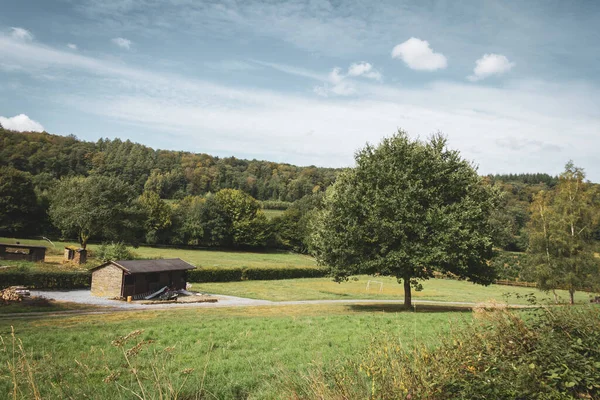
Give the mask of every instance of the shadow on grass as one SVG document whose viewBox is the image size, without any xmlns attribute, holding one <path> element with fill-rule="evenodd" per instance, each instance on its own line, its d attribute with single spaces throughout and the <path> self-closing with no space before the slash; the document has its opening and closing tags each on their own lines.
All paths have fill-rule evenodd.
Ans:
<svg viewBox="0 0 600 400">
<path fill-rule="evenodd" d="M 388 313 L 409 312 L 426 313 L 449 312 L 472 312 L 472 306 L 450 305 L 426 305 L 418 304 L 409 309 L 405 308 L 403 304 L 354 304 L 348 306 L 352 311 L 359 312 L 379 312 Z"/>
</svg>

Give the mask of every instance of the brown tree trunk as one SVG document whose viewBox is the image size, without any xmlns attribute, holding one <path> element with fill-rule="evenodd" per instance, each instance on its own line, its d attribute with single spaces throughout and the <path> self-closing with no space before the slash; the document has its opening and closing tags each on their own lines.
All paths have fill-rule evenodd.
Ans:
<svg viewBox="0 0 600 400">
<path fill-rule="evenodd" d="M 80 244 L 82 249 L 86 249 L 87 244 L 89 237 L 89 235 L 84 235 L 86 234 L 82 233 L 80 235 Z"/>
<path fill-rule="evenodd" d="M 404 291 L 404 307 L 408 309 L 412 308 L 412 299 L 411 292 L 410 277 L 405 277 L 404 279 L 403 277 Z"/>
<path fill-rule="evenodd" d="M 574 296 L 575 290 L 573 289 L 569 289 L 570 300 L 570 304 L 573 305 L 574 303 Z"/>
</svg>

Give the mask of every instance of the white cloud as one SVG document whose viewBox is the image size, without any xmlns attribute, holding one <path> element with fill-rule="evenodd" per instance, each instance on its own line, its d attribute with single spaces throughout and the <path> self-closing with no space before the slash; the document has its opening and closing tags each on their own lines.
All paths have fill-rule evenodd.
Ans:
<svg viewBox="0 0 600 400">
<path fill-rule="evenodd" d="M 328 77 L 330 82 L 335 85 L 340 83 L 341 82 L 345 79 L 345 77 L 341 72 L 341 68 L 337 67 L 335 67 L 330 73 Z"/>
<path fill-rule="evenodd" d="M 371 63 L 365 62 L 360 63 L 354 63 L 349 67 L 347 75 L 352 77 L 361 76 L 379 81 L 382 79 L 382 74 L 374 69 Z"/>
<path fill-rule="evenodd" d="M 40 132 L 44 131 L 44 127 L 38 122 L 31 119 L 25 114 L 20 114 L 10 118 L 0 116 L 0 124 L 6 129 L 13 130 L 21 132 L 30 131 Z"/>
<path fill-rule="evenodd" d="M 11 37 L 18 40 L 27 41 L 32 41 L 33 39 L 33 34 L 29 31 L 23 28 L 17 27 L 12 27 L 11 30 Z"/>
<path fill-rule="evenodd" d="M 124 49 L 130 50 L 132 44 L 131 40 L 130 40 L 120 37 L 116 38 L 113 38 L 111 41 L 118 46 Z"/>
<path fill-rule="evenodd" d="M 600 171 L 595 150 L 600 144 L 597 129 L 600 124 L 600 102 L 596 86 L 587 82 L 508 81 L 501 87 L 442 82 L 414 87 L 383 85 L 360 77 L 346 77 L 334 85 L 329 79 L 337 80 L 348 73 L 342 69 L 320 81 L 328 84 L 323 97 L 241 86 L 229 86 L 176 74 L 167 74 L 72 52 L 63 46 L 60 50 L 30 42 L 24 42 L 0 35 L 0 52 L 3 61 L 33 74 L 49 71 L 63 78 L 61 92 L 52 97 L 53 106 L 88 116 L 91 124 L 99 118 L 116 127 L 133 126 L 138 129 L 125 129 L 132 139 L 154 146 L 181 150 L 184 142 L 185 150 L 283 161 L 302 165 L 351 166 L 353 152 L 367 142 L 376 143 L 384 136 L 392 134 L 399 127 L 407 130 L 411 135 L 424 137 L 438 130 L 448 135 L 451 147 L 461 150 L 464 157 L 479 164 L 481 173 L 526 172 L 545 171 L 549 173 L 559 173 L 565 161 L 571 158 L 588 172 L 590 180 L 600 181 Z M 508 149 L 518 148 L 524 144 L 528 146 L 527 151 L 515 150 L 513 156 L 507 156 Z M 333 97 L 354 90 L 361 96 Z M 313 132 L 310 140 L 306 140 L 306 132 Z M 321 76 L 308 70 L 306 75 Z M 87 85 L 81 87 L 82 77 Z"/>
<path fill-rule="evenodd" d="M 493 75 L 501 75 L 511 70 L 515 66 L 515 62 L 510 62 L 506 56 L 499 54 L 484 54 L 481 58 L 477 60 L 473 75 L 468 76 L 467 79 L 474 82 L 481 80 Z"/>
<path fill-rule="evenodd" d="M 323 83 L 323 85 L 314 87 L 313 90 L 317 95 L 326 97 L 332 94 L 340 96 L 348 96 L 358 93 L 352 78 L 362 77 L 378 81 L 382 81 L 382 74 L 373 68 L 372 63 L 364 62 L 350 64 L 346 74 L 343 73 L 341 68 L 337 67 L 333 68 L 327 78 L 327 82 Z"/>
<path fill-rule="evenodd" d="M 68 43 L 67 46 L 69 48 L 72 50 L 78 50 L 78 46 L 77 45 L 72 43 Z"/>
<path fill-rule="evenodd" d="M 436 53 L 432 50 L 428 41 L 412 37 L 410 39 L 394 47 L 391 54 L 392 58 L 400 59 L 406 63 L 411 69 L 418 70 L 432 71 L 447 68 L 447 59 L 442 53 Z"/>
</svg>

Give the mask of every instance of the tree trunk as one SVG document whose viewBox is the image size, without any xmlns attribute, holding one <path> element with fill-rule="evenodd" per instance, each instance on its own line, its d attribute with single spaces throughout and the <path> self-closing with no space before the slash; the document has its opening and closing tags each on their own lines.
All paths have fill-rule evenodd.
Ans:
<svg viewBox="0 0 600 400">
<path fill-rule="evenodd" d="M 410 277 L 405 277 L 403 278 L 404 290 L 404 307 L 408 309 L 412 308 L 412 299 L 411 292 Z"/>
<path fill-rule="evenodd" d="M 574 296 L 575 290 L 573 289 L 569 289 L 570 300 L 570 304 L 573 305 L 574 303 Z"/>
<path fill-rule="evenodd" d="M 552 290 L 552 291 L 554 298 L 555 305 L 556 304 L 558 304 L 558 296 L 555 289 Z"/>
<path fill-rule="evenodd" d="M 89 237 L 89 235 L 87 235 L 82 232 L 80 235 L 80 242 L 81 248 L 85 250 L 86 248 Z"/>
</svg>

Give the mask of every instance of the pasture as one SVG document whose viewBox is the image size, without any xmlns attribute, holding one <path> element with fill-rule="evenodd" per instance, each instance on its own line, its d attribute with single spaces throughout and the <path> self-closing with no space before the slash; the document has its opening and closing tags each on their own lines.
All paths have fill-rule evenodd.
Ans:
<svg viewBox="0 0 600 400">
<path fill-rule="evenodd" d="M 290 388 L 315 366 L 334 366 L 365 351 L 372 340 L 383 333 L 394 335 L 402 346 L 409 348 L 415 345 L 435 346 L 441 336 L 447 335 L 453 329 L 471 322 L 471 313 L 451 312 L 404 313 L 397 306 L 339 305 L 296 306 L 127 312 L 59 318 L 0 319 L 0 333 L 4 346 L 0 345 L 0 363 L 6 366 L 13 362 L 11 326 L 22 343 L 35 385 L 43 398 L 83 398 L 85 393 L 92 398 L 128 399 L 135 397 L 120 385 L 140 393 L 140 389 L 130 371 L 135 368 L 147 392 L 158 396 L 153 374 L 160 376 L 162 384 L 183 385 L 181 398 L 195 398 L 240 399 L 280 399 L 283 387 Z M 9 394 L 13 387 L 9 369 L 3 368 L 0 373 L 0 391 Z M 143 330 L 140 334 L 119 348 L 110 343 L 136 330 Z M 23 393 L 29 393 L 28 372 L 26 366 L 18 377 Z M 129 368 L 124 354 L 128 354 Z"/>
<path fill-rule="evenodd" d="M 287 267 L 291 268 L 302 267 L 316 267 L 316 262 L 311 256 L 287 252 L 258 252 L 207 250 L 163 248 L 144 246 L 132 249 L 138 258 L 180 258 L 199 267 L 212 267 L 221 268 L 244 267 Z M 79 246 L 74 242 L 65 242 L 55 241 L 53 246 L 45 240 L 39 240 L 8 238 L 0 238 L 1 243 L 14 243 L 18 241 L 22 244 L 47 246 L 46 263 L 61 263 L 63 251 L 65 246 Z M 100 246 L 96 244 L 89 244 L 88 248 L 92 256 L 88 263 L 90 267 L 97 265 L 98 261 L 93 258 L 93 252 Z"/>
<path fill-rule="evenodd" d="M 248 281 L 217 283 L 192 283 L 193 289 L 209 293 L 228 295 L 275 301 L 304 300 L 369 299 L 382 299 L 402 300 L 404 296 L 403 287 L 392 277 L 375 277 L 363 275 L 351 279 L 347 282 L 337 283 L 328 278 L 318 278 L 296 279 L 273 281 Z M 419 292 L 412 290 L 412 296 L 414 300 L 426 300 L 446 302 L 466 302 L 475 303 L 495 301 L 500 303 L 521 304 L 528 304 L 529 295 L 533 294 L 537 303 L 542 304 L 549 304 L 553 302 L 552 295 L 533 288 L 518 287 L 498 285 L 482 286 L 463 281 L 439 279 L 423 281 L 424 290 Z M 576 292 L 576 302 L 581 303 L 588 303 L 591 295 L 584 292 Z M 563 302 L 568 301 L 568 293 L 562 290 L 558 290 L 559 299 Z M 375 281 L 384 283 L 380 294 L 378 284 L 371 283 L 368 292 L 366 288 L 368 281 Z"/>
</svg>

